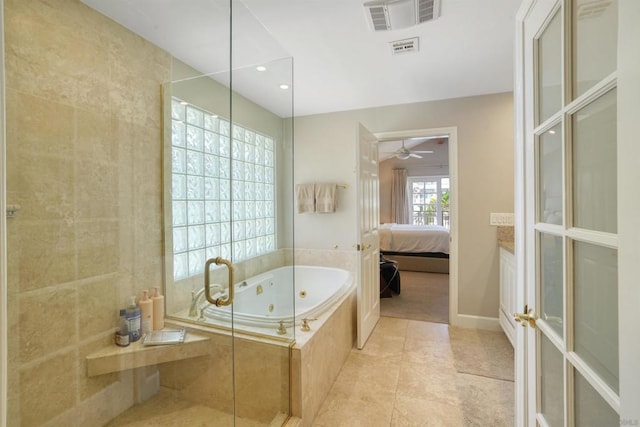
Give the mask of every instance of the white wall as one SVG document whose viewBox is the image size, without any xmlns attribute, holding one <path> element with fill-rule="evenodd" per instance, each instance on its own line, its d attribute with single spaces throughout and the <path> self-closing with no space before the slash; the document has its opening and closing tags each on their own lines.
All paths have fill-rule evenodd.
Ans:
<svg viewBox="0 0 640 427">
<path fill-rule="evenodd" d="M 351 249 L 356 242 L 356 148 L 357 128 L 359 121 L 373 133 L 445 127 L 457 127 L 458 144 L 459 214 L 459 280 L 459 314 L 498 317 L 499 280 L 498 269 L 499 254 L 496 243 L 496 228 L 489 225 L 489 212 L 513 212 L 513 99 L 512 92 L 480 96 L 299 117 L 295 119 L 294 183 L 315 182 L 332 182 L 349 184 L 346 190 L 339 190 L 337 212 L 333 214 L 295 214 L 295 244 L 297 248 L 330 249 L 337 245 L 340 250 Z"/>
</svg>

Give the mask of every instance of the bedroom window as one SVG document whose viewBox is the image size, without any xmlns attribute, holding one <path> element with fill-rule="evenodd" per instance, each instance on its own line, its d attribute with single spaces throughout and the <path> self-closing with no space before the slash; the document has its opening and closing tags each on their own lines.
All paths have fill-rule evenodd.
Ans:
<svg viewBox="0 0 640 427">
<path fill-rule="evenodd" d="M 411 195 L 409 202 L 412 221 L 412 224 L 419 225 L 440 225 L 449 228 L 449 217 L 450 209 L 449 204 L 450 184 L 450 180 L 448 176 L 408 177 L 408 184 Z"/>
<path fill-rule="evenodd" d="M 175 281 L 203 273 L 205 260 L 217 255 L 237 262 L 275 250 L 275 163 L 274 142 L 272 138 L 236 124 L 194 106 L 172 98 L 172 180 L 173 276 Z"/>
</svg>

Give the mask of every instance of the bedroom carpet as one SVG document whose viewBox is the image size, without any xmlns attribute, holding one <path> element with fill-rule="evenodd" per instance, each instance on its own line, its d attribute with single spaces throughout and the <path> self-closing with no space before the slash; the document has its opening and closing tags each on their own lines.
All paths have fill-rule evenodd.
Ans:
<svg viewBox="0 0 640 427">
<path fill-rule="evenodd" d="M 392 293 L 392 298 L 381 298 L 380 314 L 383 316 L 439 323 L 448 323 L 449 313 L 449 274 L 401 271 L 401 294 Z"/>
</svg>

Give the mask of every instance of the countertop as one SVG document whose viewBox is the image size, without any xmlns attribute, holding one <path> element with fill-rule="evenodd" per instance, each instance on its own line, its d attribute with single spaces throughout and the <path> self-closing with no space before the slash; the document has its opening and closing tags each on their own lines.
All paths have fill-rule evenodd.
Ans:
<svg viewBox="0 0 640 427">
<path fill-rule="evenodd" d="M 511 252 L 511 253 L 515 253 L 514 230 L 514 226 L 497 226 L 497 240 L 498 246 L 503 248 Z"/>
</svg>

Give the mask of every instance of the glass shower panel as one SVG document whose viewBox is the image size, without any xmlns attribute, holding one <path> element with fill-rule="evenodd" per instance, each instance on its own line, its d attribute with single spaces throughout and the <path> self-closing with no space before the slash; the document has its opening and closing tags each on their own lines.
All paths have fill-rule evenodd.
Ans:
<svg viewBox="0 0 640 427">
<path fill-rule="evenodd" d="M 289 413 L 290 391 L 290 346 L 300 325 L 294 315 L 294 267 L 290 250 L 292 246 L 293 222 L 286 219 L 292 210 L 293 142 L 293 60 L 241 1 L 233 1 L 232 59 L 233 63 L 231 122 L 229 132 L 230 178 L 232 182 L 230 194 L 232 253 L 233 262 L 246 266 L 245 286 L 234 305 L 234 356 L 235 412 L 238 420 L 250 419 L 258 425 L 267 426 L 281 424 Z M 248 329 L 252 333 L 268 337 L 268 341 L 257 341 L 242 333 Z"/>
</svg>

